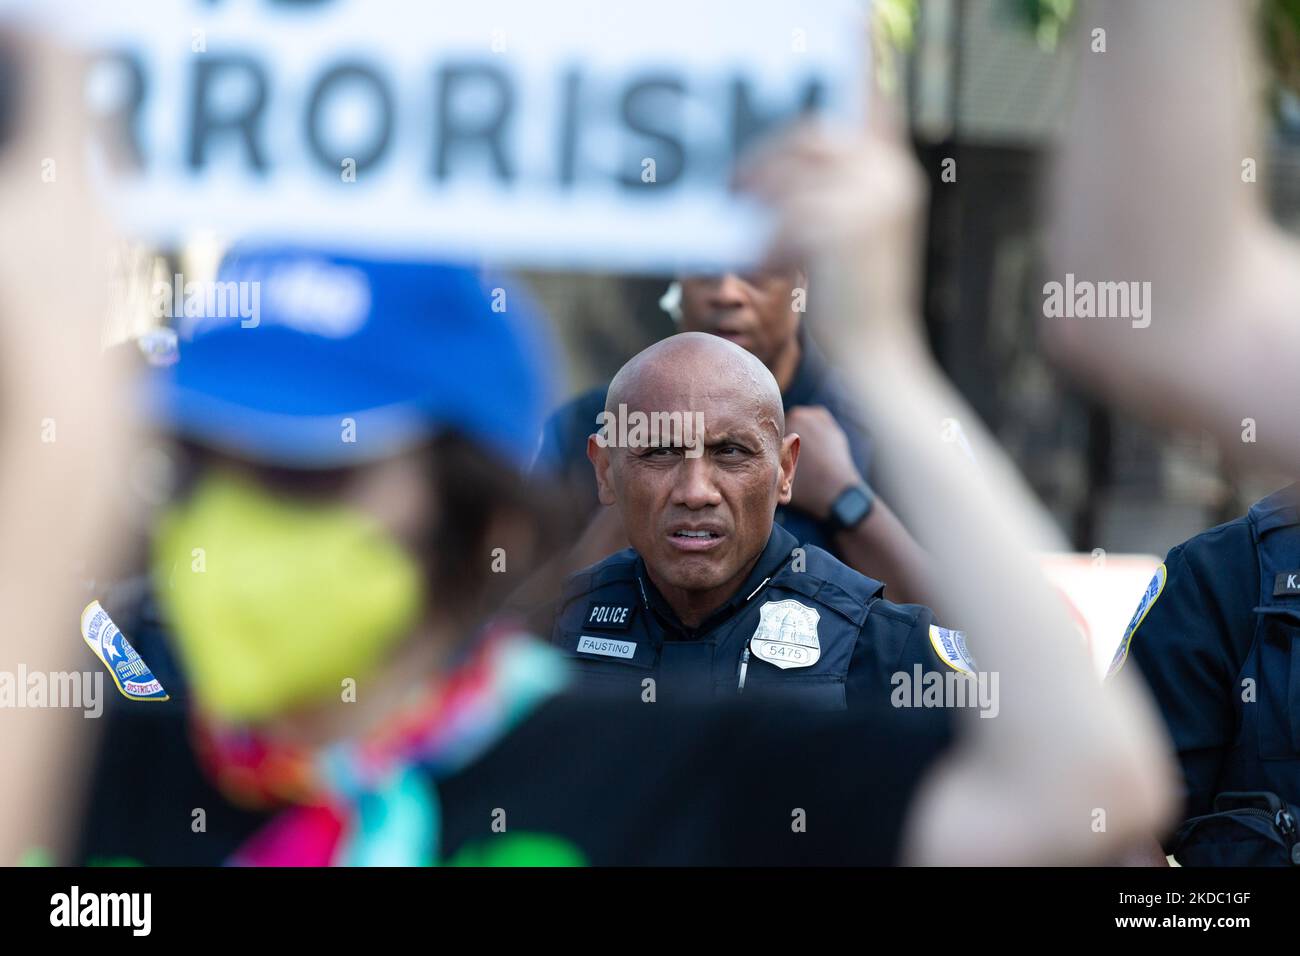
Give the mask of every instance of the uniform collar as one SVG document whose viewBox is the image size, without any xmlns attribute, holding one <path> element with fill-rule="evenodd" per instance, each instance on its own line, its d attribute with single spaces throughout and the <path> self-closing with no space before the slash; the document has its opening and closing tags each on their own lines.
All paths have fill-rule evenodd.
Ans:
<svg viewBox="0 0 1300 956">
<path fill-rule="evenodd" d="M 1295 526 L 1300 523 L 1300 481 L 1280 490 L 1256 502 L 1249 510 L 1249 515 L 1255 526 L 1257 535 L 1261 535 L 1278 528 Z"/>
<path fill-rule="evenodd" d="M 748 603 L 792 556 L 792 552 L 798 545 L 797 539 L 779 525 L 774 523 L 771 534 L 752 571 L 727 601 L 707 617 L 698 628 L 691 629 L 682 624 L 674 611 L 649 578 L 642 558 L 638 555 L 635 567 L 643 603 L 662 623 L 687 639 L 706 633 L 728 619 L 741 607 Z"/>
</svg>

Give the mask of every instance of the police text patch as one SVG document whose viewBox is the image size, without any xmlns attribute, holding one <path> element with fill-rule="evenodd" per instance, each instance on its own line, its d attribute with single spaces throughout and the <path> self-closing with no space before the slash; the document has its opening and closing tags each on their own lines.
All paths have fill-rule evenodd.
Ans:
<svg viewBox="0 0 1300 956">
<path fill-rule="evenodd" d="M 634 610 L 633 606 L 596 603 L 592 603 L 589 607 L 583 627 L 593 627 L 598 629 L 619 630 L 627 630 L 630 625 Z"/>
<path fill-rule="evenodd" d="M 581 635 L 575 648 L 579 652 L 626 659 L 630 659 L 634 656 L 636 648 L 636 642 L 614 640 L 610 638 Z"/>
</svg>

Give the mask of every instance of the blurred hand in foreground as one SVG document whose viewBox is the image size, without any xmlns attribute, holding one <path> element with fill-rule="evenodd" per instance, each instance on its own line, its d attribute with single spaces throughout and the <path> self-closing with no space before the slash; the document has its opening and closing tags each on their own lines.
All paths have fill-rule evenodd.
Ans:
<svg viewBox="0 0 1300 956">
<path fill-rule="evenodd" d="M 800 129 L 789 143 L 772 147 L 743 180 L 774 208 L 778 224 L 773 257 L 808 262 L 820 334 L 861 397 L 864 414 L 881 450 L 880 466 L 900 514 L 927 553 L 943 593 L 934 610 L 946 626 L 964 629 L 981 669 L 999 678 L 1001 709 L 996 720 L 964 719 L 962 740 L 934 772 L 912 808 L 905 851 L 911 863 L 1006 864 L 1102 862 L 1116 857 L 1164 826 L 1173 809 L 1175 769 L 1161 723 L 1139 684 L 1118 681 L 1103 694 L 1059 595 L 1043 577 L 1033 551 L 1064 546 L 1061 535 L 983 425 L 935 365 L 924 340 L 916 301 L 923 177 L 901 141 L 878 121 L 865 136 L 836 137 L 815 129 Z M 969 441 L 970 456 L 943 437 L 954 420 Z M 1104 829 L 1091 826 L 1099 807 L 1107 813 Z"/>
</svg>

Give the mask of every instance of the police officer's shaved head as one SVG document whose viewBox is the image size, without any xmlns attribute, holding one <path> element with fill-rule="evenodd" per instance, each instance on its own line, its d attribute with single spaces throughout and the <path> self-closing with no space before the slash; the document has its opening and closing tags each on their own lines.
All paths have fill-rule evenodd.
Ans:
<svg viewBox="0 0 1300 956">
<path fill-rule="evenodd" d="M 754 354 L 727 340 L 712 334 L 700 332 L 685 332 L 664 339 L 648 347 L 628 361 L 613 378 L 608 389 L 605 410 L 614 414 L 621 403 L 635 409 L 650 397 L 649 406 L 671 411 L 671 406 L 655 400 L 662 395 L 679 395 L 689 390 L 686 385 L 705 387 L 723 384 L 751 390 L 755 401 L 762 403 L 762 413 L 776 423 L 778 436 L 784 436 L 784 416 L 782 396 L 778 384 L 770 371 Z"/>
<path fill-rule="evenodd" d="M 650 577 L 686 624 L 697 621 L 724 602 L 748 573 L 769 539 L 776 507 L 789 501 L 798 453 L 799 436 L 786 435 L 782 399 L 776 379 L 759 359 L 734 343 L 707 333 L 687 332 L 660 341 L 633 357 L 611 381 L 600 433 L 589 438 L 588 453 L 594 465 L 602 503 L 618 507 L 629 542 L 644 559 Z"/>
</svg>

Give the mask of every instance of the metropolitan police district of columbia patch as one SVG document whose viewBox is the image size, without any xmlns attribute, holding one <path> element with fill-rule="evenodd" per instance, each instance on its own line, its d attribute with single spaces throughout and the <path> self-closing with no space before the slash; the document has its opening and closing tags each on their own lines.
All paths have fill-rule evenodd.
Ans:
<svg viewBox="0 0 1300 956">
<path fill-rule="evenodd" d="M 821 651 L 817 628 L 820 616 L 818 611 L 791 599 L 766 602 L 760 609 L 760 621 L 750 641 L 750 649 L 756 657 L 783 669 L 811 666 L 819 660 Z"/>
<path fill-rule="evenodd" d="M 1107 679 L 1118 673 L 1125 663 L 1134 634 L 1162 592 L 1167 576 L 1166 566 L 1162 563 L 1156 571 L 1126 629 L 1106 674 Z"/>
<path fill-rule="evenodd" d="M 966 645 L 964 632 L 941 627 L 934 625 L 929 626 L 929 636 L 932 646 L 938 656 L 948 667 L 959 672 L 973 675 L 978 668 Z"/>
<path fill-rule="evenodd" d="M 83 638 L 92 651 L 108 670 L 121 693 L 133 701 L 168 701 L 169 696 L 143 660 L 112 621 L 96 599 L 82 611 L 81 628 Z"/>
</svg>

